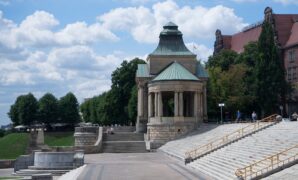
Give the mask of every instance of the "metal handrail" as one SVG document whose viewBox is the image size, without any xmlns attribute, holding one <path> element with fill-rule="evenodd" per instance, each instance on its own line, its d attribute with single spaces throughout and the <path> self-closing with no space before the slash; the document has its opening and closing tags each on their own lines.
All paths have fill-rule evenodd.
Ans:
<svg viewBox="0 0 298 180">
<path fill-rule="evenodd" d="M 218 138 L 206 144 L 193 149 L 193 150 L 188 151 L 185 153 L 186 161 L 187 162 L 198 157 L 211 151 L 216 149 L 217 148 L 234 141 L 248 134 L 256 131 L 260 129 L 268 126 L 272 124 L 262 124 L 259 122 L 275 122 L 277 114 L 273 114 L 273 115 L 267 117 L 262 119 L 263 120 L 257 121 L 257 122 L 244 127 L 237 130 L 220 138 Z"/>
<path fill-rule="evenodd" d="M 297 145 L 282 151 L 278 153 L 261 160 L 253 163 L 243 168 L 240 168 L 235 171 L 235 175 L 240 178 L 245 180 L 255 178 L 279 167 L 283 167 L 287 164 L 292 162 L 298 159 L 298 143 Z M 265 165 L 263 164 L 268 164 L 266 167 L 262 168 L 257 168 L 261 166 L 259 165 Z M 289 155 L 290 152 L 294 153 L 294 155 Z"/>
</svg>

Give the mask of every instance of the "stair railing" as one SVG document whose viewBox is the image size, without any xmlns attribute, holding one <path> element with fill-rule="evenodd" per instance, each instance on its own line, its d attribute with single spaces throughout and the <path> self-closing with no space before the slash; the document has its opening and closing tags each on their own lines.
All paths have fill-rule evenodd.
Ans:
<svg viewBox="0 0 298 180">
<path fill-rule="evenodd" d="M 298 158 L 298 144 L 294 146 L 271 156 L 256 162 L 243 168 L 238 169 L 235 171 L 235 175 L 240 179 L 247 180 L 245 179 L 250 179 L 259 177 L 272 171 L 290 164 L 290 163 L 297 162 Z"/>
<path fill-rule="evenodd" d="M 205 154 L 214 150 L 224 145 L 232 142 L 238 139 L 256 131 L 269 126 L 276 122 L 277 113 L 272 115 L 267 117 L 254 123 L 239 129 L 229 134 L 227 134 L 220 138 L 218 138 L 206 144 L 193 149 L 194 150 L 187 151 L 185 154 L 185 163 L 188 163 L 195 159 L 200 157 Z M 270 122 L 265 124 L 260 122 Z"/>
</svg>

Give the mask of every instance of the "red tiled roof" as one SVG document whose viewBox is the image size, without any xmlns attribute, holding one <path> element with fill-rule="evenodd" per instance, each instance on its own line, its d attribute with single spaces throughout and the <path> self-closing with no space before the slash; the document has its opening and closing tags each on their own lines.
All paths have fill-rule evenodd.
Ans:
<svg viewBox="0 0 298 180">
<path fill-rule="evenodd" d="M 275 26 L 275 27 L 277 31 L 278 36 L 278 40 L 282 47 L 284 47 L 286 44 L 290 36 L 292 27 L 294 22 L 294 19 L 297 18 L 298 18 L 298 14 L 274 14 Z"/>
<path fill-rule="evenodd" d="M 298 44 L 298 22 L 295 22 L 292 27 L 290 36 L 285 46 L 286 47 L 291 46 L 297 44 Z"/>
<path fill-rule="evenodd" d="M 274 14 L 275 26 L 276 32 L 277 30 L 278 40 L 279 42 L 282 47 L 293 45 L 298 43 L 298 22 L 296 22 L 298 19 L 298 14 Z M 259 40 L 258 39 L 261 33 L 262 28 L 263 27 L 260 26 L 253 28 L 246 31 L 240 32 L 231 36 L 225 35 L 223 35 L 224 47 L 224 48 L 233 50 L 239 53 L 243 52 L 244 48 L 244 46 L 250 42 L 254 42 Z"/>
<path fill-rule="evenodd" d="M 231 49 L 239 53 L 244 51 L 244 46 L 250 42 L 254 42 L 257 41 L 260 35 L 262 29 L 260 25 L 259 27 L 254 28 L 247 31 L 241 32 L 236 34 L 232 36 L 231 43 Z"/>
</svg>

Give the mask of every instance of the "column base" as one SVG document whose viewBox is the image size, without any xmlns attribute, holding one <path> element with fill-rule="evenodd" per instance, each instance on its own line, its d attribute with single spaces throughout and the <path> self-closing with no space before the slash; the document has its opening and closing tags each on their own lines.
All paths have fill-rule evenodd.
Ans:
<svg viewBox="0 0 298 180">
<path fill-rule="evenodd" d="M 147 128 L 148 118 L 141 117 L 137 117 L 136 130 L 137 133 L 145 133 L 147 132 Z"/>
<path fill-rule="evenodd" d="M 203 122 L 208 122 L 208 116 L 206 115 L 204 115 L 203 120 Z"/>
</svg>

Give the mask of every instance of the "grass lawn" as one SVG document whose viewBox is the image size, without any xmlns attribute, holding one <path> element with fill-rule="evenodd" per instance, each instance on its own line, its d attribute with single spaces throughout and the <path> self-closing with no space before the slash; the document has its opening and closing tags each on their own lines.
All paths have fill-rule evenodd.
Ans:
<svg viewBox="0 0 298 180">
<path fill-rule="evenodd" d="M 1 138 L 0 139 L 0 159 L 14 159 L 18 157 L 20 155 L 25 154 L 26 148 L 29 142 L 29 135 L 26 133 L 11 133 L 13 134 L 9 134 Z"/>
<path fill-rule="evenodd" d="M 73 146 L 74 144 L 74 132 L 45 132 L 45 144 L 47 144 L 49 146 Z"/>
<path fill-rule="evenodd" d="M 0 177 L 0 180 L 11 180 L 22 179 L 24 177 Z"/>
</svg>

